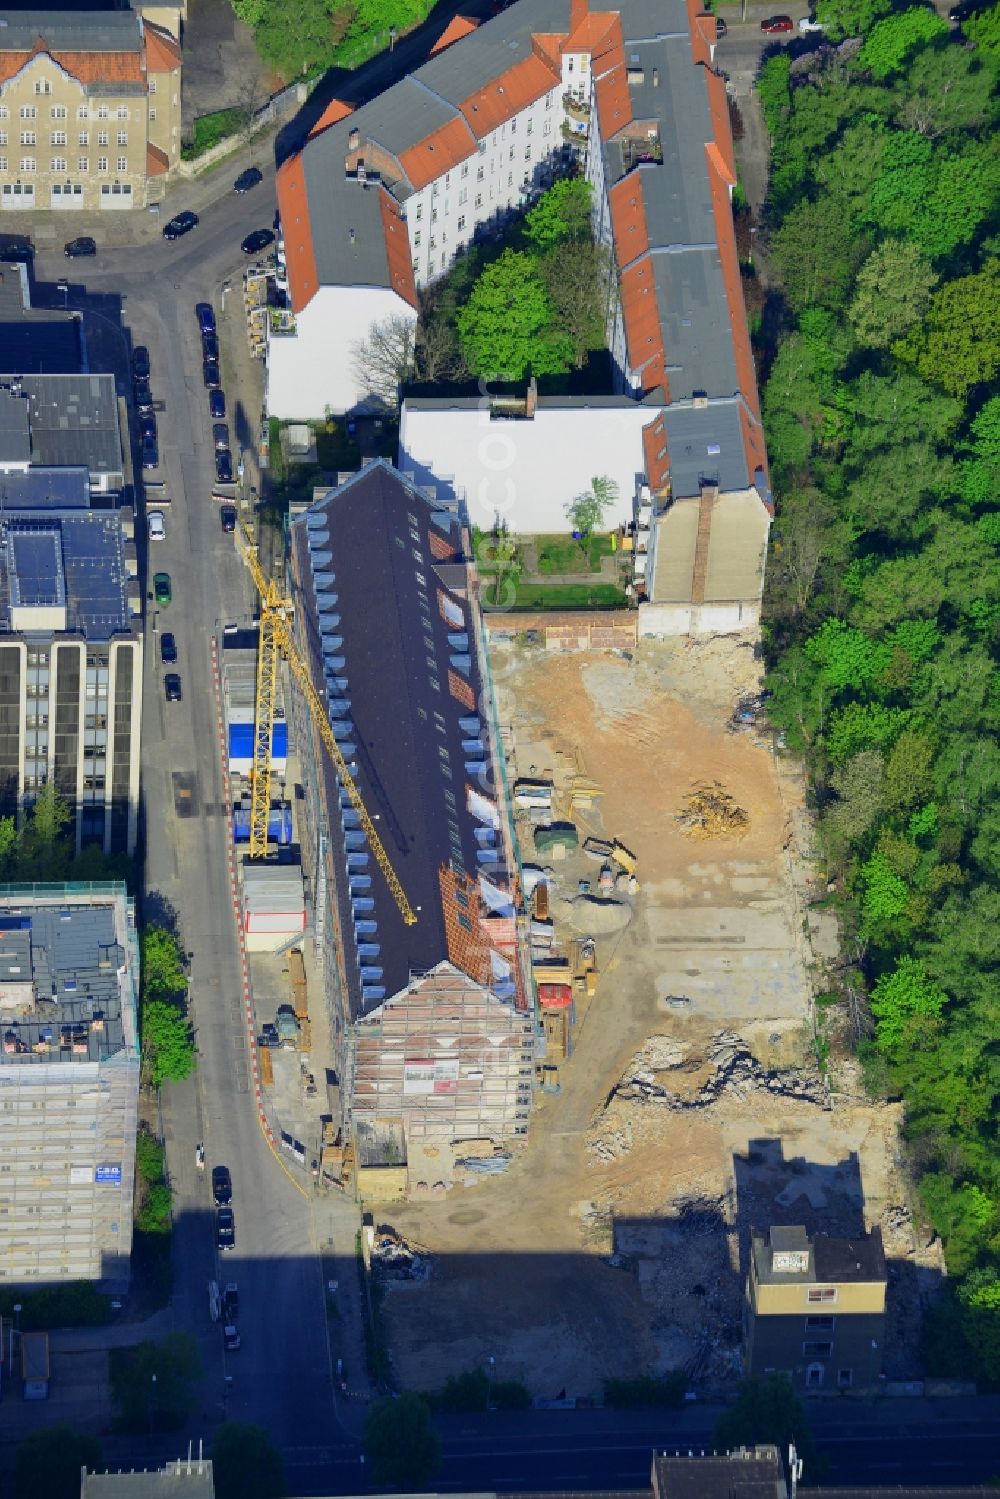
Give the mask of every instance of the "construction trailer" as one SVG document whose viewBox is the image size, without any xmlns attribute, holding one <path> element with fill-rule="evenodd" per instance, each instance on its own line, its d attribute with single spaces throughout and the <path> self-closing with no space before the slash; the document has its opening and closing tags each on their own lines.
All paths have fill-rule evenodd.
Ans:
<svg viewBox="0 0 1000 1499">
<path fill-rule="evenodd" d="M 48 1334 L 44 1332 L 27 1332 L 20 1335 L 21 1368 L 24 1400 L 37 1401 L 47 1399 L 49 1394 L 50 1371 Z"/>
</svg>

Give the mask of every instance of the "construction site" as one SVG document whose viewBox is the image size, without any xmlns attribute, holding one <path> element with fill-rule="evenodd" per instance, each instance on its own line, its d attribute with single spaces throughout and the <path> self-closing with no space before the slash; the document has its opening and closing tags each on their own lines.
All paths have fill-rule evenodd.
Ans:
<svg viewBox="0 0 1000 1499">
<path fill-rule="evenodd" d="M 881 1226 L 890 1268 L 887 1376 L 905 1377 L 917 1360 L 921 1308 L 942 1274 L 939 1246 L 912 1216 L 899 1165 L 899 1110 L 868 1101 L 848 1059 L 817 1066 L 812 997 L 837 946 L 832 918 L 820 909 L 800 769 L 762 727 L 759 662 L 749 637 L 642 643 L 636 650 L 549 652 L 540 638 L 492 639 L 490 661 L 517 829 L 544 1043 L 536 1057 L 536 1089 L 530 1136 L 485 1163 L 461 1161 L 438 1199 L 401 1201 L 384 1210 L 378 1224 L 394 1265 L 419 1264 L 420 1273 L 388 1276 L 384 1313 L 400 1384 L 428 1389 L 473 1366 L 525 1383 L 537 1399 L 599 1397 L 604 1379 L 682 1368 L 704 1388 L 724 1384 L 740 1373 L 741 1311 L 750 1229 L 785 1223 L 835 1235 Z"/>
</svg>

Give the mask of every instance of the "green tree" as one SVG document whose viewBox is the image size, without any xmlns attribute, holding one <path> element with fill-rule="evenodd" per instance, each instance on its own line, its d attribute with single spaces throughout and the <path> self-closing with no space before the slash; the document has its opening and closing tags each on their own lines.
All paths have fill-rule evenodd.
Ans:
<svg viewBox="0 0 1000 1499">
<path fill-rule="evenodd" d="M 963 21 L 963 30 L 968 38 L 975 43 L 979 51 L 997 57 L 1000 53 L 1000 5 L 994 4 Z"/>
<path fill-rule="evenodd" d="M 56 881 L 65 878 L 71 856 L 71 849 L 68 835 L 73 817 L 69 804 L 57 789 L 54 782 L 47 782 L 38 792 L 19 837 L 16 873 L 18 879 L 28 881 Z"/>
<path fill-rule="evenodd" d="M 257 26 L 264 17 L 268 7 L 269 0 L 230 0 L 231 7 L 238 19 L 251 28 Z"/>
<path fill-rule="evenodd" d="M 397 1398 L 383 1398 L 372 1404 L 365 1422 L 364 1445 L 370 1478 L 373 1483 L 411 1491 L 424 1489 L 439 1469 L 441 1460 L 441 1442 L 431 1422 L 430 1410 L 426 1401 L 414 1392 L 406 1391 Z"/>
<path fill-rule="evenodd" d="M 780 228 L 771 235 L 768 246 L 768 261 L 778 275 L 791 307 L 800 313 L 817 304 L 832 308 L 840 307 L 846 298 L 866 250 L 865 241 L 844 234 L 842 207 L 830 195 L 814 200 L 804 199 L 787 213 Z"/>
<path fill-rule="evenodd" d="M 907 811 L 928 798 L 932 791 L 935 748 L 926 734 L 916 730 L 903 730 L 892 749 L 886 764 L 884 787 L 885 804 L 889 811 Z"/>
<path fill-rule="evenodd" d="M 965 397 L 972 387 L 992 379 L 1000 367 L 1000 260 L 992 260 L 981 271 L 949 282 L 934 294 L 924 326 L 894 347 L 901 357 L 913 364 L 924 377 L 956 396 Z"/>
<path fill-rule="evenodd" d="M 352 14 L 351 10 L 342 10 L 340 16 L 336 16 L 336 6 L 329 0 L 296 0 L 293 17 L 285 5 L 278 3 L 267 4 L 255 28 L 255 44 L 260 54 L 287 82 L 328 61 L 336 44 L 340 40 Z"/>
<path fill-rule="evenodd" d="M 868 33 L 858 56 L 859 65 L 869 70 L 876 79 L 883 80 L 900 71 L 913 53 L 948 35 L 948 24 L 932 11 L 919 7 L 913 7 L 888 16 L 876 22 Z"/>
<path fill-rule="evenodd" d="M 523 379 L 529 374 L 565 373 L 573 359 L 569 339 L 552 331 L 552 305 L 534 261 L 528 255 L 508 249 L 481 273 L 464 308 L 458 313 L 457 324 L 465 357 L 472 372 L 491 378 Z"/>
<path fill-rule="evenodd" d="M 783 1455 L 792 1442 L 810 1480 L 817 1478 L 816 1450 L 803 1405 L 796 1395 L 788 1377 L 779 1373 L 743 1380 L 738 1389 L 736 1401 L 719 1419 L 715 1428 L 714 1445 L 722 1450 L 773 1443 Z"/>
<path fill-rule="evenodd" d="M 211 1450 L 216 1499 L 281 1499 L 287 1493 L 282 1455 L 265 1429 L 248 1423 L 226 1422 L 217 1430 Z"/>
<path fill-rule="evenodd" d="M 571 348 L 573 369 L 582 368 L 591 352 L 603 349 L 605 345 L 605 309 L 609 271 L 606 253 L 588 239 L 560 242 L 540 260 L 539 268 L 549 299 L 555 323 L 568 339 Z"/>
<path fill-rule="evenodd" d="M 863 632 L 852 627 L 840 620 L 828 619 L 805 645 L 806 655 L 820 667 L 826 684 L 835 691 L 847 688 L 858 691 L 871 687 L 887 668 L 891 652 L 887 644 L 873 640 Z"/>
<path fill-rule="evenodd" d="M 935 138 L 957 132 L 977 130 L 995 117 L 995 67 L 991 60 L 985 65 L 982 55 L 956 45 L 930 47 L 920 52 L 911 60 L 900 88 L 898 118 L 900 124 L 931 138 Z M 963 29 L 973 24 L 970 19 Z"/>
<path fill-rule="evenodd" d="M 958 1290 L 961 1327 L 967 1343 L 974 1352 L 982 1376 L 992 1384 L 1000 1383 L 1000 1275 L 994 1267 L 988 1266 L 971 1272 Z"/>
<path fill-rule="evenodd" d="M 125 1431 L 174 1430 L 183 1424 L 197 1404 L 197 1382 L 201 1374 L 201 1363 L 196 1340 L 189 1332 L 169 1333 L 160 1343 L 145 1341 L 132 1348 L 118 1348 L 111 1351 L 111 1392 L 119 1426 Z"/>
<path fill-rule="evenodd" d="M 986 402 L 971 424 L 966 455 L 960 465 L 959 481 L 962 494 L 972 504 L 996 503 L 1000 498 L 1000 396 L 995 396 Z M 979 520 L 980 534 L 994 546 L 1000 546 L 1000 522 L 995 512 Z"/>
<path fill-rule="evenodd" d="M 617 483 L 608 476 L 593 476 L 590 489 L 575 497 L 565 508 L 573 530 L 585 538 L 603 524 L 607 510 L 617 504 L 619 492 Z"/>
<path fill-rule="evenodd" d="M 17 1499 L 79 1499 L 82 1468 L 93 1472 L 102 1466 L 103 1456 L 101 1443 L 95 1435 L 79 1433 L 69 1425 L 62 1424 L 39 1429 L 18 1443 L 15 1460 L 14 1493 Z"/>
<path fill-rule="evenodd" d="M 140 1023 L 143 1066 L 150 1083 L 157 1088 L 168 1082 L 182 1081 L 194 1071 L 196 1064 L 195 1046 L 191 1027 L 184 1011 L 179 1004 L 166 1000 L 147 1000 L 142 1004 Z"/>
<path fill-rule="evenodd" d="M 140 932 L 140 954 L 141 986 L 144 996 L 152 998 L 174 998 L 186 992 L 187 982 L 184 964 L 184 953 L 179 940 L 174 933 L 162 927 L 153 925 L 142 928 Z"/>
<path fill-rule="evenodd" d="M 877 1022 L 876 1041 L 880 1050 L 891 1053 L 905 1042 L 915 1022 L 940 1016 L 947 1001 L 946 993 L 930 979 L 922 964 L 914 958 L 904 957 L 898 960 L 894 969 L 879 979 L 872 993 L 871 1008 Z"/>
<path fill-rule="evenodd" d="M 950 1175 L 940 1172 L 927 1172 L 920 1181 L 920 1195 L 926 1209 L 948 1243 L 948 1266 L 951 1274 L 961 1274 L 972 1268 L 980 1257 L 991 1234 L 996 1229 L 1000 1215 L 997 1203 L 975 1183 L 957 1182 Z"/>
<path fill-rule="evenodd" d="M 887 349 L 922 319 L 929 305 L 931 293 L 939 279 L 923 250 L 907 240 L 889 239 L 874 250 L 858 273 L 854 295 L 848 308 L 848 317 L 858 341 L 867 348 Z"/>
<path fill-rule="evenodd" d="M 585 178 L 564 178 L 542 195 L 535 206 L 526 214 L 524 225 L 524 235 L 527 242 L 539 250 L 548 250 L 565 241 L 588 242 L 591 238 L 592 188 Z"/>
<path fill-rule="evenodd" d="M 817 0 L 816 15 L 832 40 L 838 41 L 847 36 L 862 36 L 867 34 L 878 19 L 888 14 L 891 9 L 891 0 Z"/>
</svg>

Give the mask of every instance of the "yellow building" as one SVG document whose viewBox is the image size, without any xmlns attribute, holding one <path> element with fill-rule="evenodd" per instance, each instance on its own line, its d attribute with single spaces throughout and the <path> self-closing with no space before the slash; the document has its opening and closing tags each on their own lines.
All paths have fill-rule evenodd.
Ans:
<svg viewBox="0 0 1000 1499">
<path fill-rule="evenodd" d="M 118 210 L 143 207 L 162 196 L 162 180 L 179 161 L 181 138 L 181 51 L 178 41 L 167 31 L 132 11 L 10 13 L 0 33 L 0 214 L 4 210 Z"/>
<path fill-rule="evenodd" d="M 746 1372 L 751 1375 L 785 1372 L 798 1390 L 829 1390 L 870 1389 L 877 1386 L 882 1364 L 887 1273 L 879 1229 L 848 1239 L 834 1239 L 820 1233 L 809 1237 L 803 1227 L 772 1227 L 767 1234 L 752 1234 L 745 1317 Z"/>
</svg>

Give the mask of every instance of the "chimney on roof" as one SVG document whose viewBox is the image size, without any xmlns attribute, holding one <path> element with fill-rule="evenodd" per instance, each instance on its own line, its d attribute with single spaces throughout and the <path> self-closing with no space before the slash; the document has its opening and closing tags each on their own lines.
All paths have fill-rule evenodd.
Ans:
<svg viewBox="0 0 1000 1499">
<path fill-rule="evenodd" d="M 659 77 L 659 69 L 655 67 L 652 71 L 652 87 L 659 87 L 660 78 Z"/>
<path fill-rule="evenodd" d="M 525 403 L 525 417 L 529 420 L 533 420 L 537 406 L 537 382 L 533 375 L 529 382 L 526 394 Z"/>
<path fill-rule="evenodd" d="M 349 135 L 348 144 L 349 150 L 356 150 L 360 145 L 360 131 L 356 128 L 352 128 Z"/>
</svg>

